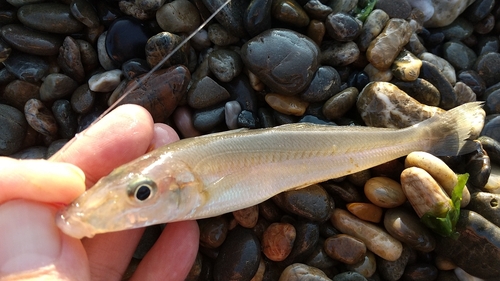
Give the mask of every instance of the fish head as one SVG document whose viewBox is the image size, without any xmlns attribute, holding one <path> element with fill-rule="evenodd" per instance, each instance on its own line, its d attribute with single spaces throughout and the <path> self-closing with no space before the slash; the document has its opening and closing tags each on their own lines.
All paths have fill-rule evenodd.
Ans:
<svg viewBox="0 0 500 281">
<path fill-rule="evenodd" d="M 203 185 L 184 162 L 176 160 L 168 154 L 157 157 L 146 155 L 116 169 L 107 176 L 100 179 L 93 187 L 89 189 L 69 205 L 58 213 L 56 220 L 58 226 L 65 233 L 76 238 L 91 237 L 96 234 L 116 231 L 181 220 L 185 218 L 204 202 L 203 191 Z"/>
</svg>

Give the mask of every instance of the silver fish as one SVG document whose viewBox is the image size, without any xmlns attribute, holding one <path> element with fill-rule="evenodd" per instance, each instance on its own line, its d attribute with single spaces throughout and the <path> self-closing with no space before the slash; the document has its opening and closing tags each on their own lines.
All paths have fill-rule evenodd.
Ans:
<svg viewBox="0 0 500 281">
<path fill-rule="evenodd" d="M 56 219 L 59 227 L 67 234 L 77 238 L 94 236 L 95 234 L 147 226 L 154 224 L 211 217 L 258 204 L 281 192 L 305 187 L 309 185 L 360 171 L 406 155 L 414 151 L 426 151 L 436 155 L 456 155 L 474 151 L 475 145 L 471 138 L 478 135 L 483 126 L 485 114 L 478 102 L 460 106 L 405 129 L 390 129 L 363 127 L 343 127 L 308 124 L 290 124 L 272 128 L 250 130 L 242 129 L 181 140 L 157 149 L 137 159 L 114 170 L 59 213 Z"/>
</svg>

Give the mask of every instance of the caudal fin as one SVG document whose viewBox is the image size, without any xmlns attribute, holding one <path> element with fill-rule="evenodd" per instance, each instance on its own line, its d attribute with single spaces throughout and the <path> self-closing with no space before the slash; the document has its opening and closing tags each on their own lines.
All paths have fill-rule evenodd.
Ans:
<svg viewBox="0 0 500 281">
<path fill-rule="evenodd" d="M 472 102 L 461 105 L 438 115 L 413 126 L 420 129 L 429 141 L 429 146 L 427 151 L 435 155 L 442 156 L 448 156 L 459 155 L 471 152 L 477 148 L 477 144 L 473 140 L 478 137 L 484 125 L 485 113 L 482 108 L 483 102 Z"/>
</svg>

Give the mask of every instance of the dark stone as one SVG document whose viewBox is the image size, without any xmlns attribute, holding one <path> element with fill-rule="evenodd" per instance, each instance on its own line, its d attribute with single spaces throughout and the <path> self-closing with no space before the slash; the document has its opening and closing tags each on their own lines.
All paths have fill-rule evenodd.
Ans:
<svg viewBox="0 0 500 281">
<path fill-rule="evenodd" d="M 412 81 L 405 81 L 395 80 L 391 82 L 403 91 L 421 103 L 426 105 L 433 106 L 438 106 L 440 102 L 441 98 L 440 92 L 436 87 L 426 80 L 421 78 L 417 78 L 416 80 Z"/>
<path fill-rule="evenodd" d="M 352 108 L 353 108 L 356 103 L 357 98 L 359 93 L 356 87 L 350 87 L 346 89 L 335 95 L 326 101 L 323 107 L 322 114 L 329 120 L 333 120 L 341 118 L 345 114 Z"/>
<path fill-rule="evenodd" d="M 222 216 L 217 217 L 202 219 L 197 221 L 200 229 L 200 244 L 201 246 L 213 249 L 217 248 L 222 245 L 226 238 L 229 228 L 229 224 L 226 218 Z"/>
<path fill-rule="evenodd" d="M 13 107 L 4 104 L 0 104 L 0 155 L 8 155 L 12 154 L 16 152 L 20 149 L 24 139 L 28 125 L 24 116 L 22 112 Z"/>
<path fill-rule="evenodd" d="M 401 256 L 395 261 L 388 261 L 377 256 L 376 258 L 377 264 L 377 271 L 385 281 L 397 281 L 402 277 L 411 254 L 411 249 L 410 251 L 408 247 L 404 247 Z"/>
<path fill-rule="evenodd" d="M 288 191 L 284 192 L 273 197 L 273 201 L 281 208 L 287 211 L 305 218 L 318 222 L 323 222 L 329 219 L 331 212 L 334 208 L 334 204 L 327 192 L 319 185 L 315 184 L 301 189 Z"/>
<path fill-rule="evenodd" d="M 467 209 L 475 212 L 479 214 L 492 223 L 499 227 L 500 227 L 500 194 L 494 194 L 486 192 L 476 192 L 471 195 L 470 203 L 466 207 Z"/>
<path fill-rule="evenodd" d="M 356 43 L 352 41 L 344 42 L 339 42 L 333 40 L 329 41 L 324 41 L 321 46 L 321 50 L 320 59 L 322 64 L 334 66 L 346 66 L 354 62 L 358 59 L 360 55 L 360 51 Z"/>
<path fill-rule="evenodd" d="M 477 44 L 474 48 L 478 56 L 491 52 L 498 52 L 500 48 L 500 41 L 498 37 L 494 36 L 481 36 L 478 40 Z"/>
<path fill-rule="evenodd" d="M 130 59 L 137 58 L 146 59 L 145 47 L 147 42 L 151 35 L 151 33 L 142 22 L 130 17 L 123 17 L 114 21 L 110 26 L 107 32 L 105 45 L 108 56 L 117 64 L 121 64 Z"/>
<path fill-rule="evenodd" d="M 209 132 L 219 125 L 223 123 L 225 119 L 224 109 L 224 105 L 220 105 L 222 106 L 218 106 L 198 111 L 195 112 L 193 116 L 193 126 L 198 130 L 202 132 Z"/>
<path fill-rule="evenodd" d="M 459 219 L 456 226 L 456 230 L 459 234 L 458 239 L 435 236 L 438 238 L 436 250 L 437 254 L 447 258 L 468 273 L 476 277 L 487 279 L 488 278 L 497 278 L 500 274 L 500 228 L 489 221 L 477 213 L 465 209 L 461 209 Z"/>
<path fill-rule="evenodd" d="M 357 20 L 353 17 L 347 14 L 343 13 L 332 13 L 326 18 L 325 25 L 327 33 L 335 40 L 343 42 L 351 41 L 357 38 L 361 32 L 361 27 Z"/>
<path fill-rule="evenodd" d="M 55 119 L 59 127 L 58 133 L 60 137 L 65 139 L 69 139 L 73 138 L 76 132 L 78 124 L 77 123 L 77 118 L 76 114 L 72 110 L 70 102 L 67 100 L 56 100 L 53 104 L 51 109 Z"/>
<path fill-rule="evenodd" d="M 250 71 L 259 77 L 263 83 L 270 87 L 272 91 L 285 95 L 293 95 L 297 94 L 306 88 L 313 78 L 314 74 L 319 67 L 319 48 L 312 40 L 297 32 L 285 29 L 270 29 L 253 38 L 245 43 L 241 49 L 241 54 L 243 61 Z"/>
<path fill-rule="evenodd" d="M 489 52 L 478 57 L 475 64 L 473 68 L 486 83 L 486 87 L 490 87 L 496 83 L 500 82 L 500 53 L 493 53 Z"/>
<path fill-rule="evenodd" d="M 19 24 L 10 24 L 1 27 L 0 32 L 4 41 L 17 50 L 34 55 L 41 55 L 46 56 L 57 55 L 62 42 L 62 38 L 56 35 L 29 29 Z"/>
<path fill-rule="evenodd" d="M 206 76 L 201 79 L 189 89 L 187 97 L 187 101 L 190 106 L 195 109 L 201 109 L 213 106 L 229 99 L 230 95 L 228 91 L 211 78 L 208 76 Z"/>
<path fill-rule="evenodd" d="M 303 7 L 304 9 L 311 18 L 321 21 L 324 21 L 327 17 L 333 11 L 331 7 L 325 4 L 324 4 L 319 0 L 309 0 Z"/>
<path fill-rule="evenodd" d="M 457 71 L 471 69 L 477 58 L 475 52 L 464 44 L 460 42 L 456 41 L 447 41 L 443 46 L 443 58 L 447 60 L 455 69 Z"/>
<path fill-rule="evenodd" d="M 482 136 L 486 136 L 491 138 L 498 142 L 500 142 L 500 129 L 499 131 L 500 123 L 500 116 L 496 116 L 489 120 L 487 121 L 484 126 L 480 134 Z"/>
<path fill-rule="evenodd" d="M 466 162 L 465 171 L 469 174 L 469 178 L 466 184 L 470 187 L 474 187 L 480 189 L 484 188 L 490 176 L 492 167 L 491 166 L 490 159 L 483 148 L 479 145 L 475 152 L 473 152 L 467 155 L 468 161 Z"/>
<path fill-rule="evenodd" d="M 39 81 L 44 77 L 45 77 L 49 70 L 49 65 L 47 61 L 42 58 L 38 56 L 26 54 L 19 53 L 17 54 L 11 54 L 8 59 L 3 62 L 7 70 L 11 73 L 17 78 L 24 81 L 35 83 Z"/>
<path fill-rule="evenodd" d="M 99 18 L 94 8 L 90 2 L 86 0 L 72 0 L 70 4 L 70 10 L 73 16 L 85 25 L 90 28 L 95 28 L 100 25 Z"/>
<path fill-rule="evenodd" d="M 71 97 L 71 106 L 74 111 L 79 114 L 85 114 L 91 111 L 95 101 L 95 92 L 91 91 L 89 88 L 88 83 L 86 83 L 81 85 L 76 89 Z"/>
<path fill-rule="evenodd" d="M 219 81 L 224 82 L 228 82 L 230 81 L 240 74 L 243 68 L 243 64 L 239 54 L 235 51 L 223 49 L 218 49 L 220 50 L 215 50 L 209 54 L 208 58 L 208 62 L 209 68 L 211 72 Z"/>
<path fill-rule="evenodd" d="M 284 23 L 293 27 L 305 27 L 309 25 L 310 20 L 308 15 L 302 8 L 295 0 L 274 0 L 272 4 L 272 18 Z"/>
<path fill-rule="evenodd" d="M 466 70 L 458 73 L 457 77 L 457 81 L 460 81 L 464 83 L 472 89 L 475 94 L 479 97 L 483 95 L 485 91 L 486 87 L 484 80 L 480 77 L 476 71 L 472 70 Z"/>
<path fill-rule="evenodd" d="M 147 63 L 147 61 L 143 59 L 131 59 L 122 64 L 122 71 L 125 78 L 129 80 L 133 79 L 140 75 L 144 74 L 150 71 L 151 69 Z"/>
<path fill-rule="evenodd" d="M 67 96 L 75 91 L 78 86 L 77 82 L 66 75 L 58 73 L 51 73 L 45 77 L 43 82 L 40 87 L 40 101 L 51 101 L 62 98 Z"/>
<path fill-rule="evenodd" d="M 10 24 L 17 22 L 17 10 L 13 9 L 11 8 L 13 7 L 2 7 L 2 10 L 0 10 L 0 26 L 2 26 Z"/>
<path fill-rule="evenodd" d="M 492 10 L 495 4 L 495 0 L 476 0 L 469 6 L 467 8 L 462 14 L 467 20 L 474 23 L 479 21 L 485 18 Z"/>
<path fill-rule="evenodd" d="M 177 52 L 173 53 L 172 52 L 183 40 L 183 38 L 175 34 L 168 32 L 161 32 L 149 38 L 145 46 L 146 59 L 148 63 L 148 65 L 152 68 L 161 63 L 164 58 L 169 54 L 172 53 L 168 60 L 166 60 L 162 66 L 164 68 L 179 64 L 184 65 L 189 65 L 189 44 L 183 45 Z M 107 37 L 109 37 L 109 32 Z"/>
<path fill-rule="evenodd" d="M 250 0 L 241 0 L 239 1 L 233 1 L 228 5 L 225 6 L 215 17 L 219 23 L 225 27 L 232 35 L 239 37 L 246 37 L 246 31 L 244 26 L 245 12 L 249 4 Z M 222 6 L 225 0 L 202 0 L 203 4 L 207 7 L 210 12 L 213 13 L 221 6 Z"/>
<path fill-rule="evenodd" d="M 375 5 L 375 9 L 380 9 L 384 11 L 388 14 L 390 18 L 400 18 L 405 19 L 409 17 L 412 10 L 412 8 L 408 2 L 407 0 L 378 0 Z"/>
<path fill-rule="evenodd" d="M 422 263 L 419 263 L 415 264 L 411 264 L 407 266 L 404 273 L 402 277 L 403 280 L 412 281 L 421 281 L 436 280 L 438 274 L 438 270 L 435 266 L 431 264 Z"/>
<path fill-rule="evenodd" d="M 226 239 L 226 241 L 222 246 L 214 264 L 214 280 L 231 280 L 250 281 L 257 271 L 260 262 L 261 248 L 259 241 L 250 229 L 246 229 L 238 226 L 230 231 Z"/>
<path fill-rule="evenodd" d="M 333 277 L 332 281 L 367 281 L 367 280 L 364 276 L 359 273 L 351 271 L 347 271 L 339 274 Z"/>
<path fill-rule="evenodd" d="M 34 130 L 46 136 L 56 136 L 58 129 L 56 121 L 52 113 L 40 100 L 35 99 L 31 99 L 26 102 L 25 106 L 24 111 L 25 116 L 28 123 Z"/>
<path fill-rule="evenodd" d="M 481 144 L 483 148 L 487 153 L 487 154 L 490 158 L 491 161 L 497 164 L 500 164 L 500 142 L 497 141 L 489 137 L 485 136 L 482 136 L 478 138 L 478 140 Z"/>
<path fill-rule="evenodd" d="M 447 110 L 452 108 L 456 106 L 457 100 L 457 96 L 451 84 L 446 79 L 440 70 L 435 66 L 433 64 L 426 61 L 422 61 L 422 65 L 420 71 L 420 77 L 426 80 L 435 86 L 439 91 L 441 95 L 440 107 Z"/>
<path fill-rule="evenodd" d="M 39 98 L 39 86 L 35 84 L 28 82 L 16 79 L 5 86 L 3 94 L 3 98 L 7 104 L 11 105 L 20 110 L 24 112 L 24 106 L 27 101 L 32 98 Z"/>
<path fill-rule="evenodd" d="M 237 122 L 238 127 L 243 128 L 247 128 L 254 129 L 258 127 L 258 120 L 251 111 L 246 110 L 242 110 L 238 115 Z"/>
<path fill-rule="evenodd" d="M 311 82 L 304 91 L 299 94 L 299 97 L 303 100 L 309 102 L 318 102 L 323 101 L 328 99 L 339 92 L 340 90 L 341 81 L 340 76 L 336 69 L 330 66 L 320 66 L 316 72 Z"/>
<path fill-rule="evenodd" d="M 84 28 L 83 24 L 72 16 L 68 5 L 60 3 L 40 3 L 36 4 L 23 5 L 18 11 L 17 14 L 18 19 L 26 26 L 38 30 L 52 33 L 69 34 L 80 32 Z"/>
<path fill-rule="evenodd" d="M 292 263 L 303 262 L 306 258 L 310 256 L 315 249 L 319 241 L 320 236 L 319 229 L 319 225 L 316 223 L 304 220 L 298 220 L 297 222 L 293 223 L 296 233 L 295 241 L 294 241 L 292 250 L 286 259 L 281 262 L 282 264 L 287 265 Z"/>
<path fill-rule="evenodd" d="M 273 1 L 269 0 L 252 0 L 248 6 L 245 12 L 244 19 L 243 23 L 245 28 L 249 35 L 253 37 L 257 35 L 266 30 L 271 28 L 271 9 Z"/>
<path fill-rule="evenodd" d="M 363 71 L 352 71 L 347 80 L 347 85 L 350 87 L 356 87 L 360 92 L 370 81 L 370 79 L 367 73 Z"/>
<path fill-rule="evenodd" d="M 85 80 L 85 72 L 83 64 L 81 59 L 80 46 L 76 40 L 70 36 L 67 36 L 59 50 L 58 62 L 63 72 L 78 82 L 82 84 Z"/>
<path fill-rule="evenodd" d="M 222 86 L 229 92 L 231 96 L 231 100 L 236 100 L 241 106 L 242 110 L 247 110 L 253 112 L 257 111 L 257 98 L 254 90 L 251 86 L 247 76 L 245 75 L 240 75 L 227 83 L 221 83 Z"/>
<path fill-rule="evenodd" d="M 488 115 L 500 113 L 500 89 L 488 89 L 488 90 L 483 97 L 485 101 L 484 108 L 486 112 Z"/>
</svg>

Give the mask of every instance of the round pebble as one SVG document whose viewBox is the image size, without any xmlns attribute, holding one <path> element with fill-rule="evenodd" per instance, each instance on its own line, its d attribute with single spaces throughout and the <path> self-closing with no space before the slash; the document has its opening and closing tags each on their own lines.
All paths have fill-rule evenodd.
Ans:
<svg viewBox="0 0 500 281">
<path fill-rule="evenodd" d="M 349 211 L 357 217 L 363 220 L 376 223 L 380 222 L 382 217 L 382 212 L 383 212 L 382 208 L 373 204 L 367 203 L 350 203 L 346 205 L 346 206 Z"/>
<path fill-rule="evenodd" d="M 141 22 L 133 18 L 125 17 L 116 20 L 110 25 L 105 36 L 105 48 L 108 56 L 117 64 L 121 64 L 130 59 L 137 58 L 145 58 L 145 47 L 151 33 Z"/>
<path fill-rule="evenodd" d="M 79 21 L 74 18 L 71 14 L 69 5 L 58 3 L 41 3 L 37 4 L 31 4 L 22 6 L 18 11 L 17 14 L 18 19 L 26 26 L 33 29 L 52 33 L 67 34 L 78 33 L 83 29 L 84 25 Z"/>
<path fill-rule="evenodd" d="M 329 120 L 333 120 L 337 119 L 341 117 L 352 108 L 355 104 L 359 93 L 356 87 L 350 87 L 336 94 L 325 102 L 322 108 L 322 112 L 325 117 Z"/>
<path fill-rule="evenodd" d="M 478 57 L 473 67 L 473 68 L 485 82 L 487 87 L 494 85 L 496 83 L 500 82 L 500 53 L 493 53 L 489 52 Z"/>
<path fill-rule="evenodd" d="M 233 212 L 233 215 L 238 224 L 246 228 L 254 228 L 257 223 L 259 216 L 259 207 L 257 205 L 250 207 L 246 208 L 236 211 Z"/>
<path fill-rule="evenodd" d="M 162 62 L 162 61 L 168 54 L 172 53 L 169 59 L 164 63 L 162 67 L 166 68 L 171 66 L 180 64 L 185 65 L 189 65 L 189 45 L 184 45 L 181 49 L 174 53 L 172 52 L 174 48 L 178 46 L 182 42 L 183 38 L 175 34 L 168 32 L 161 32 L 151 37 L 150 37 L 145 46 L 146 59 L 148 63 L 151 68 Z"/>
<path fill-rule="evenodd" d="M 43 82 L 40 87 L 40 97 L 41 101 L 50 101 L 62 98 L 74 92 L 77 87 L 78 87 L 78 83 L 74 80 L 67 76 L 63 74 L 57 73 L 53 73 L 46 76 Z"/>
<path fill-rule="evenodd" d="M 284 23 L 297 27 L 304 27 L 308 25 L 310 21 L 309 17 L 303 9 L 296 1 L 292 0 L 279 0 L 273 1 L 272 8 L 272 17 Z"/>
<path fill-rule="evenodd" d="M 238 117 L 239 115 L 242 111 L 240 104 L 236 101 L 230 101 L 226 103 L 225 104 L 225 118 L 228 129 L 234 129 L 238 128 Z"/>
<path fill-rule="evenodd" d="M 366 182 L 364 188 L 364 192 L 366 196 L 371 202 L 377 206 L 384 208 L 393 208 L 401 205 L 406 201 L 406 197 L 403 192 L 401 185 L 397 182 L 389 178 L 385 177 L 373 177 Z"/>
<path fill-rule="evenodd" d="M 24 113 L 27 121 L 30 126 L 38 132 L 44 135 L 49 136 L 53 136 L 57 134 L 58 129 L 56 121 L 52 113 L 45 106 L 40 100 L 34 99 L 30 99 L 25 103 Z"/>
<path fill-rule="evenodd" d="M 332 13 L 326 18 L 325 25 L 327 33 L 335 40 L 343 42 L 351 41 L 357 38 L 361 31 L 361 26 L 355 18 L 347 14 L 343 13 Z"/>
<path fill-rule="evenodd" d="M 184 32 L 189 33 L 196 29 L 200 25 L 201 21 L 198 10 L 196 8 L 192 3 L 186 0 L 176 0 L 162 6 L 157 10 L 156 15 L 156 19 L 159 25 L 163 30 L 174 33 L 180 33 Z"/>
<path fill-rule="evenodd" d="M 327 41 L 322 44 L 322 52 L 320 53 L 321 63 L 332 66 L 346 66 L 354 62 L 358 59 L 360 55 L 360 51 L 356 43 L 352 42 L 353 41 L 345 42 Z"/>
<path fill-rule="evenodd" d="M 219 125 L 224 123 L 225 115 L 224 111 L 225 109 L 224 105 L 220 106 L 221 105 L 209 108 L 197 111 L 193 115 L 193 125 L 195 129 L 201 132 L 210 132 Z"/>
<path fill-rule="evenodd" d="M 91 111 L 93 106 L 95 102 L 95 92 L 90 90 L 88 84 L 83 84 L 76 89 L 71 97 L 71 106 L 74 111 L 79 114 L 85 114 Z"/>
<path fill-rule="evenodd" d="M 324 248 L 326 253 L 332 258 L 346 264 L 354 264 L 360 262 L 364 257 L 366 253 L 366 247 L 364 243 L 360 240 L 349 235 L 343 234 L 340 234 L 327 238 L 324 243 Z"/>
<path fill-rule="evenodd" d="M 26 133 L 27 127 L 26 120 L 22 112 L 13 107 L 4 104 L 0 104 L 0 155 L 8 155 L 12 154 L 16 152 L 20 149 L 24 139 Z"/>
<path fill-rule="evenodd" d="M 290 212 L 311 220 L 320 222 L 328 220 L 330 216 L 333 203 L 329 197 L 328 193 L 319 185 L 315 184 L 307 187 L 296 190 L 287 191 L 273 197 L 274 202 L 283 209 Z"/>
<path fill-rule="evenodd" d="M 73 79 L 80 83 L 84 82 L 85 78 L 85 70 L 82 61 L 80 50 L 80 46 L 78 42 L 70 36 L 67 36 L 64 40 L 62 45 L 59 51 L 58 62 L 62 69 L 64 73 Z"/>
<path fill-rule="evenodd" d="M 229 82 L 241 73 L 243 66 L 242 60 L 237 52 L 231 50 L 219 49 L 211 52 L 208 58 L 208 62 L 209 68 L 211 72 L 219 81 L 224 82 Z"/>
<path fill-rule="evenodd" d="M 35 84 L 28 82 L 16 79 L 5 86 L 4 91 L 2 96 L 6 103 L 22 111 L 24 110 L 24 106 L 27 101 L 32 98 L 39 98 L 39 86 Z"/>
<path fill-rule="evenodd" d="M 400 279 L 404 272 L 406 266 L 410 258 L 411 251 L 408 247 L 404 247 L 402 254 L 396 261 L 388 261 L 381 258 L 377 258 L 377 271 L 383 280 L 390 281 L 396 281 Z"/>
<path fill-rule="evenodd" d="M 274 93 L 270 93 L 265 96 L 266 102 L 274 109 L 279 112 L 287 115 L 302 116 L 305 112 L 309 103 L 303 101 L 297 97 L 293 96 L 287 96 Z"/>
<path fill-rule="evenodd" d="M 318 102 L 326 100 L 336 94 L 340 91 L 341 79 L 339 74 L 335 68 L 328 66 L 320 66 L 316 72 L 311 82 L 303 92 L 299 94 L 300 99 L 307 102 Z"/>
<path fill-rule="evenodd" d="M 62 42 L 61 38 L 55 35 L 32 30 L 25 27 L 19 24 L 8 24 L 10 25 L 5 25 L 0 28 L 0 34 L 2 35 L 2 39 L 13 48 L 23 52 L 35 55 L 41 55 L 46 56 L 57 55 Z"/>
<path fill-rule="evenodd" d="M 402 50 L 395 59 L 391 68 L 391 70 L 395 77 L 403 81 L 415 81 L 418 77 L 420 73 L 420 69 L 422 64 L 422 61 L 410 52 L 405 50 Z"/>
<path fill-rule="evenodd" d="M 418 78 L 415 80 L 410 82 L 400 81 L 392 81 L 393 84 L 413 98 L 419 102 L 426 105 L 433 106 L 439 106 L 441 100 L 441 96 L 439 90 L 433 85 L 425 79 Z"/>
<path fill-rule="evenodd" d="M 210 218 L 206 219 L 198 220 L 198 224 L 200 229 L 200 244 L 201 246 L 213 249 L 217 248 L 222 245 L 226 238 L 227 237 L 229 225 L 227 219 L 221 216 Z"/>
<path fill-rule="evenodd" d="M 118 85 L 121 81 L 122 75 L 122 71 L 118 69 L 113 69 L 115 70 L 110 70 L 105 72 L 93 75 L 88 81 L 88 85 L 90 89 L 95 92 L 109 92 L 114 90 Z"/>
<path fill-rule="evenodd" d="M 201 109 L 213 106 L 229 99 L 230 95 L 228 91 L 211 78 L 208 76 L 204 76 L 201 80 L 197 81 L 194 85 L 192 85 L 187 94 L 187 101 L 190 106 L 195 109 Z"/>
<path fill-rule="evenodd" d="M 299 263 L 295 263 L 290 265 L 284 269 L 280 276 L 279 281 L 303 281 L 308 280 L 327 281 L 331 280 L 324 272 L 317 268 L 303 264 Z"/>
<path fill-rule="evenodd" d="M 35 83 L 39 81 L 48 74 L 49 70 L 49 65 L 47 61 L 42 58 L 38 56 L 27 54 L 20 54 L 11 54 L 8 59 L 3 62 L 6 69 L 17 78 L 24 81 Z"/>
<path fill-rule="evenodd" d="M 72 109 L 70 102 L 67 100 L 62 99 L 60 100 L 56 100 L 53 104 L 51 108 L 52 112 L 57 123 L 59 127 L 58 133 L 61 137 L 65 139 L 69 139 L 73 138 L 76 132 L 77 126 L 77 117 L 75 113 Z"/>
<path fill-rule="evenodd" d="M 262 239 L 262 250 L 266 257 L 273 261 L 281 261 L 285 259 L 290 253 L 292 249 L 296 236 L 296 232 L 294 227 L 290 224 L 286 223 L 273 223 L 264 231 Z"/>
</svg>

